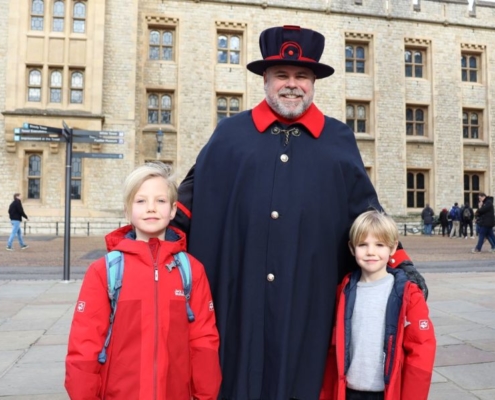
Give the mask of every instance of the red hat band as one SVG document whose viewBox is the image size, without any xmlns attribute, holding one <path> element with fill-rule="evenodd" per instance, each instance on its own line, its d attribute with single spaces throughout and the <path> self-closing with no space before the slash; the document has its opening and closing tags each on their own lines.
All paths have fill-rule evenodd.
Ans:
<svg viewBox="0 0 495 400">
<path fill-rule="evenodd" d="M 283 60 L 281 59 L 288 60 L 296 60 L 312 62 L 317 62 L 313 59 L 303 57 L 302 53 L 302 49 L 299 44 L 295 42 L 290 41 L 282 44 L 280 50 L 279 55 L 271 56 L 265 58 L 265 60 L 274 60 L 278 59 Z"/>
</svg>

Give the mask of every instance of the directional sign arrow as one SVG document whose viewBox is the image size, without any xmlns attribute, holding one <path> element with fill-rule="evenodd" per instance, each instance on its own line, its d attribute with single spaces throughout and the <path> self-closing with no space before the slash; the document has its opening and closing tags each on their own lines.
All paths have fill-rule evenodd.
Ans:
<svg viewBox="0 0 495 400">
<path fill-rule="evenodd" d="M 14 141 L 27 141 L 48 142 L 65 142 L 64 138 L 59 136 L 57 137 L 46 136 L 42 135 L 34 136 L 25 136 L 15 135 L 14 137 Z"/>
<path fill-rule="evenodd" d="M 92 135 L 101 136 L 113 136 L 122 137 L 124 136 L 124 132 L 120 131 L 101 131 L 81 130 L 73 129 L 73 135 L 78 136 Z"/>
<path fill-rule="evenodd" d="M 74 136 L 73 138 L 73 142 L 76 143 L 93 143 L 114 144 L 123 144 L 125 139 L 109 137 L 89 136 Z"/>
<path fill-rule="evenodd" d="M 32 134 L 37 135 L 42 134 L 46 135 L 47 134 L 55 134 L 52 132 L 47 132 L 49 131 L 31 129 L 19 128 L 14 128 L 14 134 L 18 135 L 21 134 Z"/>
<path fill-rule="evenodd" d="M 63 134 L 62 133 L 62 129 L 58 128 L 51 127 L 39 125 L 31 124 L 27 123 L 23 123 L 23 128 L 26 129 L 34 130 L 39 131 L 43 131 L 47 133 Z"/>
<path fill-rule="evenodd" d="M 87 158 L 100 159 L 106 158 L 117 159 L 123 159 L 124 155 L 123 154 L 109 153 L 90 153 L 78 152 L 74 152 L 73 155 L 75 157 Z"/>
</svg>

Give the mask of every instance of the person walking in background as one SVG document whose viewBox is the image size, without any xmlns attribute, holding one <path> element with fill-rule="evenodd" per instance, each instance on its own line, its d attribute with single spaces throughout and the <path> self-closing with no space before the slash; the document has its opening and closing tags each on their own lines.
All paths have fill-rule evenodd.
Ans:
<svg viewBox="0 0 495 400">
<path fill-rule="evenodd" d="M 449 222 L 448 217 L 448 212 L 447 208 L 443 208 L 440 213 L 439 216 L 439 221 L 441 225 L 442 233 L 443 238 L 445 235 L 449 236 L 449 231 L 448 226 Z"/>
<path fill-rule="evenodd" d="M 478 195 L 479 202 L 477 211 L 475 213 L 475 218 L 477 218 L 477 223 L 479 230 L 478 242 L 475 248 L 470 252 L 477 253 L 481 252 L 482 247 L 485 239 L 486 238 L 491 246 L 491 252 L 495 252 L 495 236 L 493 230 L 494 225 L 495 227 L 495 220 L 493 200 L 493 196 L 488 196 L 483 192 Z"/>
<path fill-rule="evenodd" d="M 13 196 L 13 200 L 9 207 L 8 211 L 12 226 L 12 230 L 8 240 L 6 249 L 9 251 L 13 251 L 13 247 L 12 247 L 15 236 L 17 236 L 20 246 L 21 250 L 27 249 L 29 246 L 25 244 L 22 235 L 21 222 L 22 224 L 22 218 L 29 220 L 27 216 L 24 211 L 21 200 L 21 194 L 16 192 Z"/>
<path fill-rule="evenodd" d="M 465 239 L 469 238 L 468 237 L 468 226 L 470 229 L 470 238 L 474 240 L 473 229 L 474 210 L 470 207 L 469 202 L 466 202 L 463 207 L 461 212 L 462 220 L 463 232 L 462 232 Z"/>
<path fill-rule="evenodd" d="M 320 400 L 427 400 L 432 377 L 436 346 L 435 334 L 426 302 L 419 287 L 408 281 L 403 271 L 387 267 L 396 250 L 398 243 L 398 229 L 392 218 L 375 210 L 362 213 L 354 222 L 349 233 L 349 248 L 360 268 L 346 276 L 337 291 L 336 323 L 327 360 L 327 366 Z"/>
<path fill-rule="evenodd" d="M 434 212 L 432 208 L 430 207 L 428 203 L 427 203 L 425 208 L 422 211 L 421 217 L 423 221 L 424 227 L 424 234 L 427 235 L 431 236 L 432 234 L 432 228 L 434 217 Z"/>
<path fill-rule="evenodd" d="M 452 223 L 452 228 L 450 232 L 450 238 L 454 238 L 456 234 L 461 235 L 460 228 L 460 221 L 461 217 L 460 214 L 460 210 L 456 201 L 454 205 L 449 212 L 449 216 L 451 217 Z"/>
</svg>

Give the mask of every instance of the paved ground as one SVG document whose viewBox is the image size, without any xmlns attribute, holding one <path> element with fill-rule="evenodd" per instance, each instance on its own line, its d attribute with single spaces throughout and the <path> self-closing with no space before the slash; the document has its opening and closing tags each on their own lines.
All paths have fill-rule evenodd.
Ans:
<svg viewBox="0 0 495 400">
<path fill-rule="evenodd" d="M 17 400 L 56 400 L 68 398 L 63 388 L 64 372 L 64 360 L 68 334 L 74 306 L 81 283 L 80 279 L 63 282 L 63 238 L 27 236 L 25 241 L 30 247 L 22 252 L 16 247 L 15 252 L 0 251 L 0 399 Z M 495 399 L 495 280 L 495 253 L 488 253 L 489 247 L 486 243 L 481 254 L 472 254 L 468 251 L 474 246 L 475 240 L 449 239 L 440 237 L 402 236 L 402 242 L 426 278 L 430 291 L 429 306 L 436 331 L 438 344 L 433 381 L 429 400 L 448 400 Z M 90 262 L 104 253 L 104 241 L 102 237 L 71 238 L 71 276 L 82 275 Z M 21 277 L 39 277 L 35 279 L 14 280 L 15 273 Z M 467 272 L 444 272 L 458 270 Z"/>
</svg>

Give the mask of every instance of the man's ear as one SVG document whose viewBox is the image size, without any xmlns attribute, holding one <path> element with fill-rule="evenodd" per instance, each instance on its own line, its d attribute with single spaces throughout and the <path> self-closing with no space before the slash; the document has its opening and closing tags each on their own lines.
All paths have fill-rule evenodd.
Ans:
<svg viewBox="0 0 495 400">
<path fill-rule="evenodd" d="M 354 249 L 350 241 L 348 241 L 348 245 L 351 253 L 354 257 L 355 255 Z"/>
</svg>

